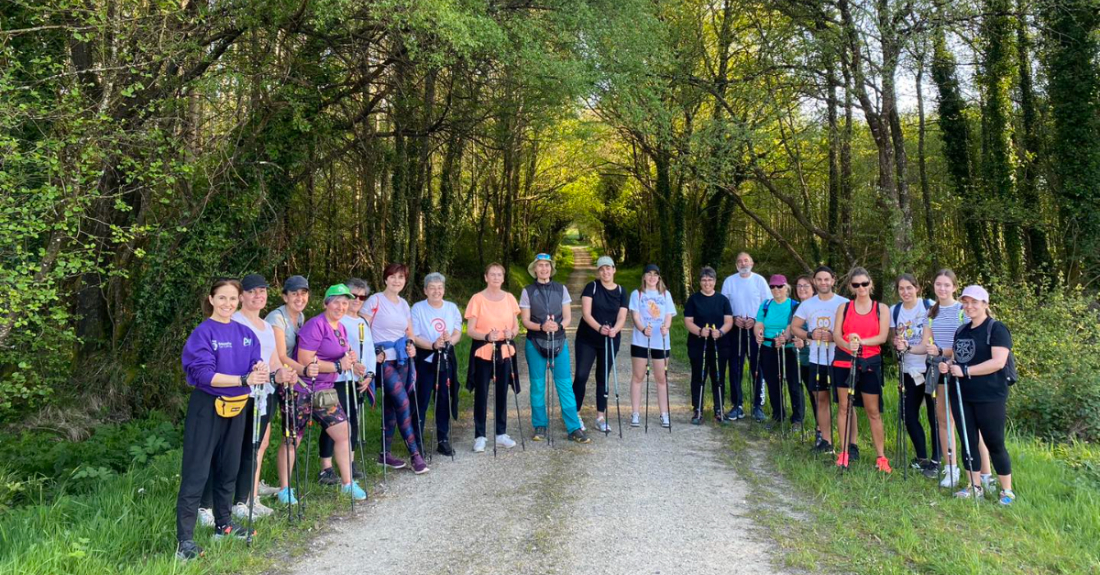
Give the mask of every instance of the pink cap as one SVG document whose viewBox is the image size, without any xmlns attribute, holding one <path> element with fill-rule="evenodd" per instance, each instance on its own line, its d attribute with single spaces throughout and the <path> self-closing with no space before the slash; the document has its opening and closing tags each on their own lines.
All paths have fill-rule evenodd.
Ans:
<svg viewBox="0 0 1100 575">
<path fill-rule="evenodd" d="M 769 285 L 787 285 L 787 279 L 784 275 L 780 274 L 774 274 L 769 281 Z"/>
<path fill-rule="evenodd" d="M 989 294 L 984 288 L 978 285 L 970 285 L 964 289 L 960 297 L 962 298 L 969 297 L 975 300 L 981 301 L 989 303 Z"/>
</svg>

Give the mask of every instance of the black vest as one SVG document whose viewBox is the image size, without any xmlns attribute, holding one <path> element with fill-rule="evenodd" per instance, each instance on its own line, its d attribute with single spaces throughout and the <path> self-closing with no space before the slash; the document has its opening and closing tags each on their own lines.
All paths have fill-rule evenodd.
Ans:
<svg viewBox="0 0 1100 575">
<path fill-rule="evenodd" d="M 546 322 L 549 317 L 553 316 L 555 322 L 560 323 L 562 318 L 564 286 L 552 280 L 545 284 L 536 282 L 524 287 L 530 307 L 530 321 L 541 325 Z M 532 342 L 542 355 L 546 356 L 552 352 L 555 356 L 562 350 L 566 337 L 564 331 L 559 329 L 554 335 L 554 345 L 551 347 L 549 334 L 541 331 L 528 331 L 527 336 L 528 340 Z"/>
</svg>

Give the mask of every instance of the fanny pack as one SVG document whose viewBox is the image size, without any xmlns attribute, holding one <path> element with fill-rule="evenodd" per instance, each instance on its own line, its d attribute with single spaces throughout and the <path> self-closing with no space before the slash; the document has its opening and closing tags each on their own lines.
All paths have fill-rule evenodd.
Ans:
<svg viewBox="0 0 1100 575">
<path fill-rule="evenodd" d="M 555 337 L 552 345 L 549 338 L 533 338 L 529 336 L 527 340 L 531 341 L 536 349 L 543 358 L 549 359 L 551 354 L 555 357 L 561 354 L 566 341 L 566 337 Z"/>
<path fill-rule="evenodd" d="M 214 404 L 217 415 L 224 418 L 231 418 L 235 417 L 244 411 L 250 394 L 244 394 L 237 396 L 220 396 L 216 397 Z"/>
<path fill-rule="evenodd" d="M 312 396 L 312 407 L 322 409 L 330 408 L 339 404 L 339 399 L 335 389 L 327 389 L 325 390 L 317 391 Z"/>
</svg>

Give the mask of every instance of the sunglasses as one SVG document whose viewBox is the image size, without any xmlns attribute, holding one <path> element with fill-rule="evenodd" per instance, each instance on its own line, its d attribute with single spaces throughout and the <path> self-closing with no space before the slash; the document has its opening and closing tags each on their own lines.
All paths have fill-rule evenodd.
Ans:
<svg viewBox="0 0 1100 575">
<path fill-rule="evenodd" d="M 545 253 L 540 253 L 535 256 L 535 260 L 538 261 L 551 261 L 551 258 L 552 259 L 550 255 Z"/>
<path fill-rule="evenodd" d="M 353 297 L 359 300 L 364 302 L 369 299 L 369 295 L 357 295 L 353 294 Z"/>
<path fill-rule="evenodd" d="M 858 288 L 865 288 L 870 286 L 872 282 L 868 281 L 865 281 L 867 282 L 853 282 L 850 284 L 853 289 Z"/>
<path fill-rule="evenodd" d="M 781 289 L 785 287 L 784 285 L 769 285 L 770 289 Z"/>
</svg>

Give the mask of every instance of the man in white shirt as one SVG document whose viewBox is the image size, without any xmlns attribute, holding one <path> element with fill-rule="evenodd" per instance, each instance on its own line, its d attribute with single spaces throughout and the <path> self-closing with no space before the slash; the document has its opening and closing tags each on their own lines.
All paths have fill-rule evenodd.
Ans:
<svg viewBox="0 0 1100 575">
<path fill-rule="evenodd" d="M 811 400 L 815 410 L 818 429 L 814 450 L 827 453 L 833 450 L 830 394 L 830 371 L 836 346 L 832 341 L 832 327 L 838 308 L 850 300 L 833 292 L 836 276 L 835 272 L 827 266 L 819 266 L 814 273 L 813 280 L 817 294 L 800 304 L 792 319 L 791 330 L 796 337 L 810 341 L 810 379 L 805 382 L 811 394 Z"/>
<path fill-rule="evenodd" d="M 730 396 L 734 402 L 726 417 L 730 422 L 744 417 L 742 384 L 745 360 L 749 360 L 749 372 L 757 377 L 752 383 L 752 415 L 758 421 L 763 421 L 765 416 L 762 408 L 765 396 L 762 380 L 757 369 L 757 362 L 759 355 L 759 347 L 755 340 L 753 329 L 757 312 L 763 301 L 770 298 L 769 286 L 762 276 L 752 272 L 754 263 L 752 257 L 746 252 L 742 252 L 737 255 L 736 264 L 738 273 L 731 275 L 724 280 L 721 291 L 722 295 L 729 299 L 734 317 L 734 332 L 723 338 L 735 349 L 728 356 L 731 363 L 726 371 L 730 378 Z"/>
</svg>

